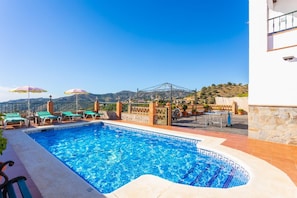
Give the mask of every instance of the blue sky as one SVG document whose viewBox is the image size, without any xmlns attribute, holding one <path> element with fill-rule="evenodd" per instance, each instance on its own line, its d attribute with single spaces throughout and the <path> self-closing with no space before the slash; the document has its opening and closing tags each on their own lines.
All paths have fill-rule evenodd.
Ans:
<svg viewBox="0 0 297 198">
<path fill-rule="evenodd" d="M 229 82 L 247 84 L 248 80 L 248 1 L 231 0 L 227 1 L 216 0 L 212 1 L 192 0 L 181 1 L 173 0 L 57 0 L 0 0 L 0 66 L 1 70 L 0 85 L 0 101 L 6 101 L 12 99 L 27 98 L 22 94 L 8 92 L 13 88 L 25 85 L 40 87 L 49 91 L 41 94 L 31 94 L 31 97 L 47 97 L 51 95 L 55 98 L 65 96 L 64 91 L 73 88 L 80 88 L 95 94 L 114 93 L 124 90 L 137 91 L 167 82 L 186 88 L 199 90 L 204 86 Z"/>
</svg>

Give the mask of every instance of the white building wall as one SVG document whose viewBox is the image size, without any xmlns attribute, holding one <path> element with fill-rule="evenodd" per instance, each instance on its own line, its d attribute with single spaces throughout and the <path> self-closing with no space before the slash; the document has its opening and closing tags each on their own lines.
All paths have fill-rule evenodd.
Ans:
<svg viewBox="0 0 297 198">
<path fill-rule="evenodd" d="M 286 47 L 291 46 L 297 43 L 297 35 L 296 37 L 297 32 L 296 30 L 292 30 L 285 33 L 279 33 L 269 36 L 268 49 L 268 50 L 279 49 Z M 297 17 L 296 19 L 296 25 L 297 23 Z"/>
<path fill-rule="evenodd" d="M 268 51 L 268 31 L 267 22 L 269 9 L 268 9 L 267 0 L 250 0 L 249 15 L 249 105 L 293 106 L 297 106 L 297 62 L 287 62 L 283 60 L 283 57 L 288 56 L 293 56 L 297 57 L 297 30 L 295 30 L 295 36 L 290 42 L 288 37 L 283 32 L 282 39 L 277 40 L 277 44 L 281 46 L 296 46 L 272 51 Z M 286 14 L 287 13 L 281 13 L 282 8 L 285 12 L 297 10 L 297 0 L 281 0 L 279 0 L 273 7 L 279 7 L 278 15 Z M 282 3 L 285 1 L 287 4 Z M 277 3 L 281 3 L 278 6 Z M 285 6 L 291 6 L 288 8 Z"/>
<path fill-rule="evenodd" d="M 275 3 L 271 0 L 249 0 L 249 93 L 248 102 L 249 106 L 248 123 L 248 136 L 252 138 L 281 143 L 297 145 L 297 27 L 271 34 L 271 27 L 268 23 L 268 19 L 286 14 L 297 10 L 297 0 L 279 0 Z M 292 56 L 296 57 L 296 61 L 292 62 L 284 61 L 283 57 L 287 57 Z"/>
</svg>

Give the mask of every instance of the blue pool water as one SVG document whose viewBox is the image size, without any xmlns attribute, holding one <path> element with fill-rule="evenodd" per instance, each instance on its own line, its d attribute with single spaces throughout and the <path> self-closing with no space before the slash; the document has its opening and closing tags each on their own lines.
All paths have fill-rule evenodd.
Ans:
<svg viewBox="0 0 297 198">
<path fill-rule="evenodd" d="M 102 193 L 109 193 L 113 191 L 144 174 L 151 174 L 178 183 L 195 186 L 222 188 L 228 188 L 245 184 L 249 181 L 249 176 L 246 170 L 239 165 L 223 156 L 214 152 L 203 149 L 197 148 L 197 140 L 183 138 L 172 136 L 136 129 L 107 124 L 100 123 L 76 127 L 60 129 L 53 129 L 36 133 L 29 134 L 29 136 L 44 147 L 51 153 L 97 189 Z"/>
</svg>

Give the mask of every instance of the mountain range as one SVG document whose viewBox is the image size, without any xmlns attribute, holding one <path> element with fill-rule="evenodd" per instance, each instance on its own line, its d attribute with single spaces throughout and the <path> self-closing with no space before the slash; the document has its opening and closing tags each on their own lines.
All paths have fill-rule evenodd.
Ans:
<svg viewBox="0 0 297 198">
<path fill-rule="evenodd" d="M 228 82 L 227 84 L 219 84 L 217 85 L 213 84 L 207 87 L 202 87 L 202 89 L 198 91 L 183 89 L 179 87 L 176 87 L 169 89 L 168 88 L 164 89 L 158 88 L 154 89 L 135 92 L 126 90 L 115 93 L 97 94 L 83 94 L 79 95 L 79 101 L 94 102 L 97 98 L 99 102 L 108 103 L 113 103 L 117 101 L 127 102 L 131 100 L 135 102 L 143 102 L 155 100 L 155 99 L 167 101 L 172 97 L 174 99 L 184 99 L 191 97 L 195 97 L 195 92 L 199 103 L 207 103 L 212 104 L 215 102 L 214 99 L 216 97 L 225 97 L 244 96 L 248 96 L 248 85 L 237 84 Z M 53 102 L 58 103 L 63 103 L 72 102 L 76 100 L 76 96 L 74 95 L 53 99 Z M 27 103 L 27 99 L 19 99 L 17 100 L 12 100 L 5 102 L 1 102 L 0 104 Z M 50 98 L 33 98 L 29 100 L 33 103 L 46 103 Z M 161 86 L 168 86 L 168 83 L 165 83 Z"/>
</svg>

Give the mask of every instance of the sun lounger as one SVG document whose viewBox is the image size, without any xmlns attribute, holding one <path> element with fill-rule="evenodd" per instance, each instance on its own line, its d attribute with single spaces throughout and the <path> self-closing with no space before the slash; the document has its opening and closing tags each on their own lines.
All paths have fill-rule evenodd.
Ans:
<svg viewBox="0 0 297 198">
<path fill-rule="evenodd" d="M 32 198 L 32 196 L 28 187 L 26 184 L 26 177 L 22 176 L 19 176 L 12 179 L 9 179 L 7 175 L 3 172 L 4 167 L 11 166 L 15 163 L 12 161 L 6 161 L 0 165 L 0 176 L 2 176 L 1 180 L 0 191 L 0 198 L 5 197 L 18 197 L 17 194 L 19 191 L 23 198 Z"/>
<path fill-rule="evenodd" d="M 53 120 L 57 120 L 59 122 L 61 121 L 61 117 L 53 115 L 47 111 L 39 111 L 41 112 L 36 112 L 36 116 L 40 119 L 42 125 L 44 125 L 47 120 L 49 120 L 52 124 Z"/>
<path fill-rule="evenodd" d="M 75 118 L 80 118 L 83 116 L 81 114 L 77 114 L 73 113 L 70 111 L 66 111 L 61 113 L 62 119 L 64 118 L 68 118 L 70 120 L 75 120 Z"/>
<path fill-rule="evenodd" d="M 28 120 L 26 119 L 21 117 L 19 113 L 6 113 L 4 117 L 4 123 L 3 121 L 4 127 L 5 130 L 7 125 L 9 123 L 20 123 L 20 127 Z"/>
<path fill-rule="evenodd" d="M 96 117 L 101 117 L 99 116 L 103 114 L 99 113 L 96 113 L 90 110 L 85 110 L 83 113 L 84 118 L 86 119 L 86 118 L 91 116 L 95 121 Z"/>
</svg>

